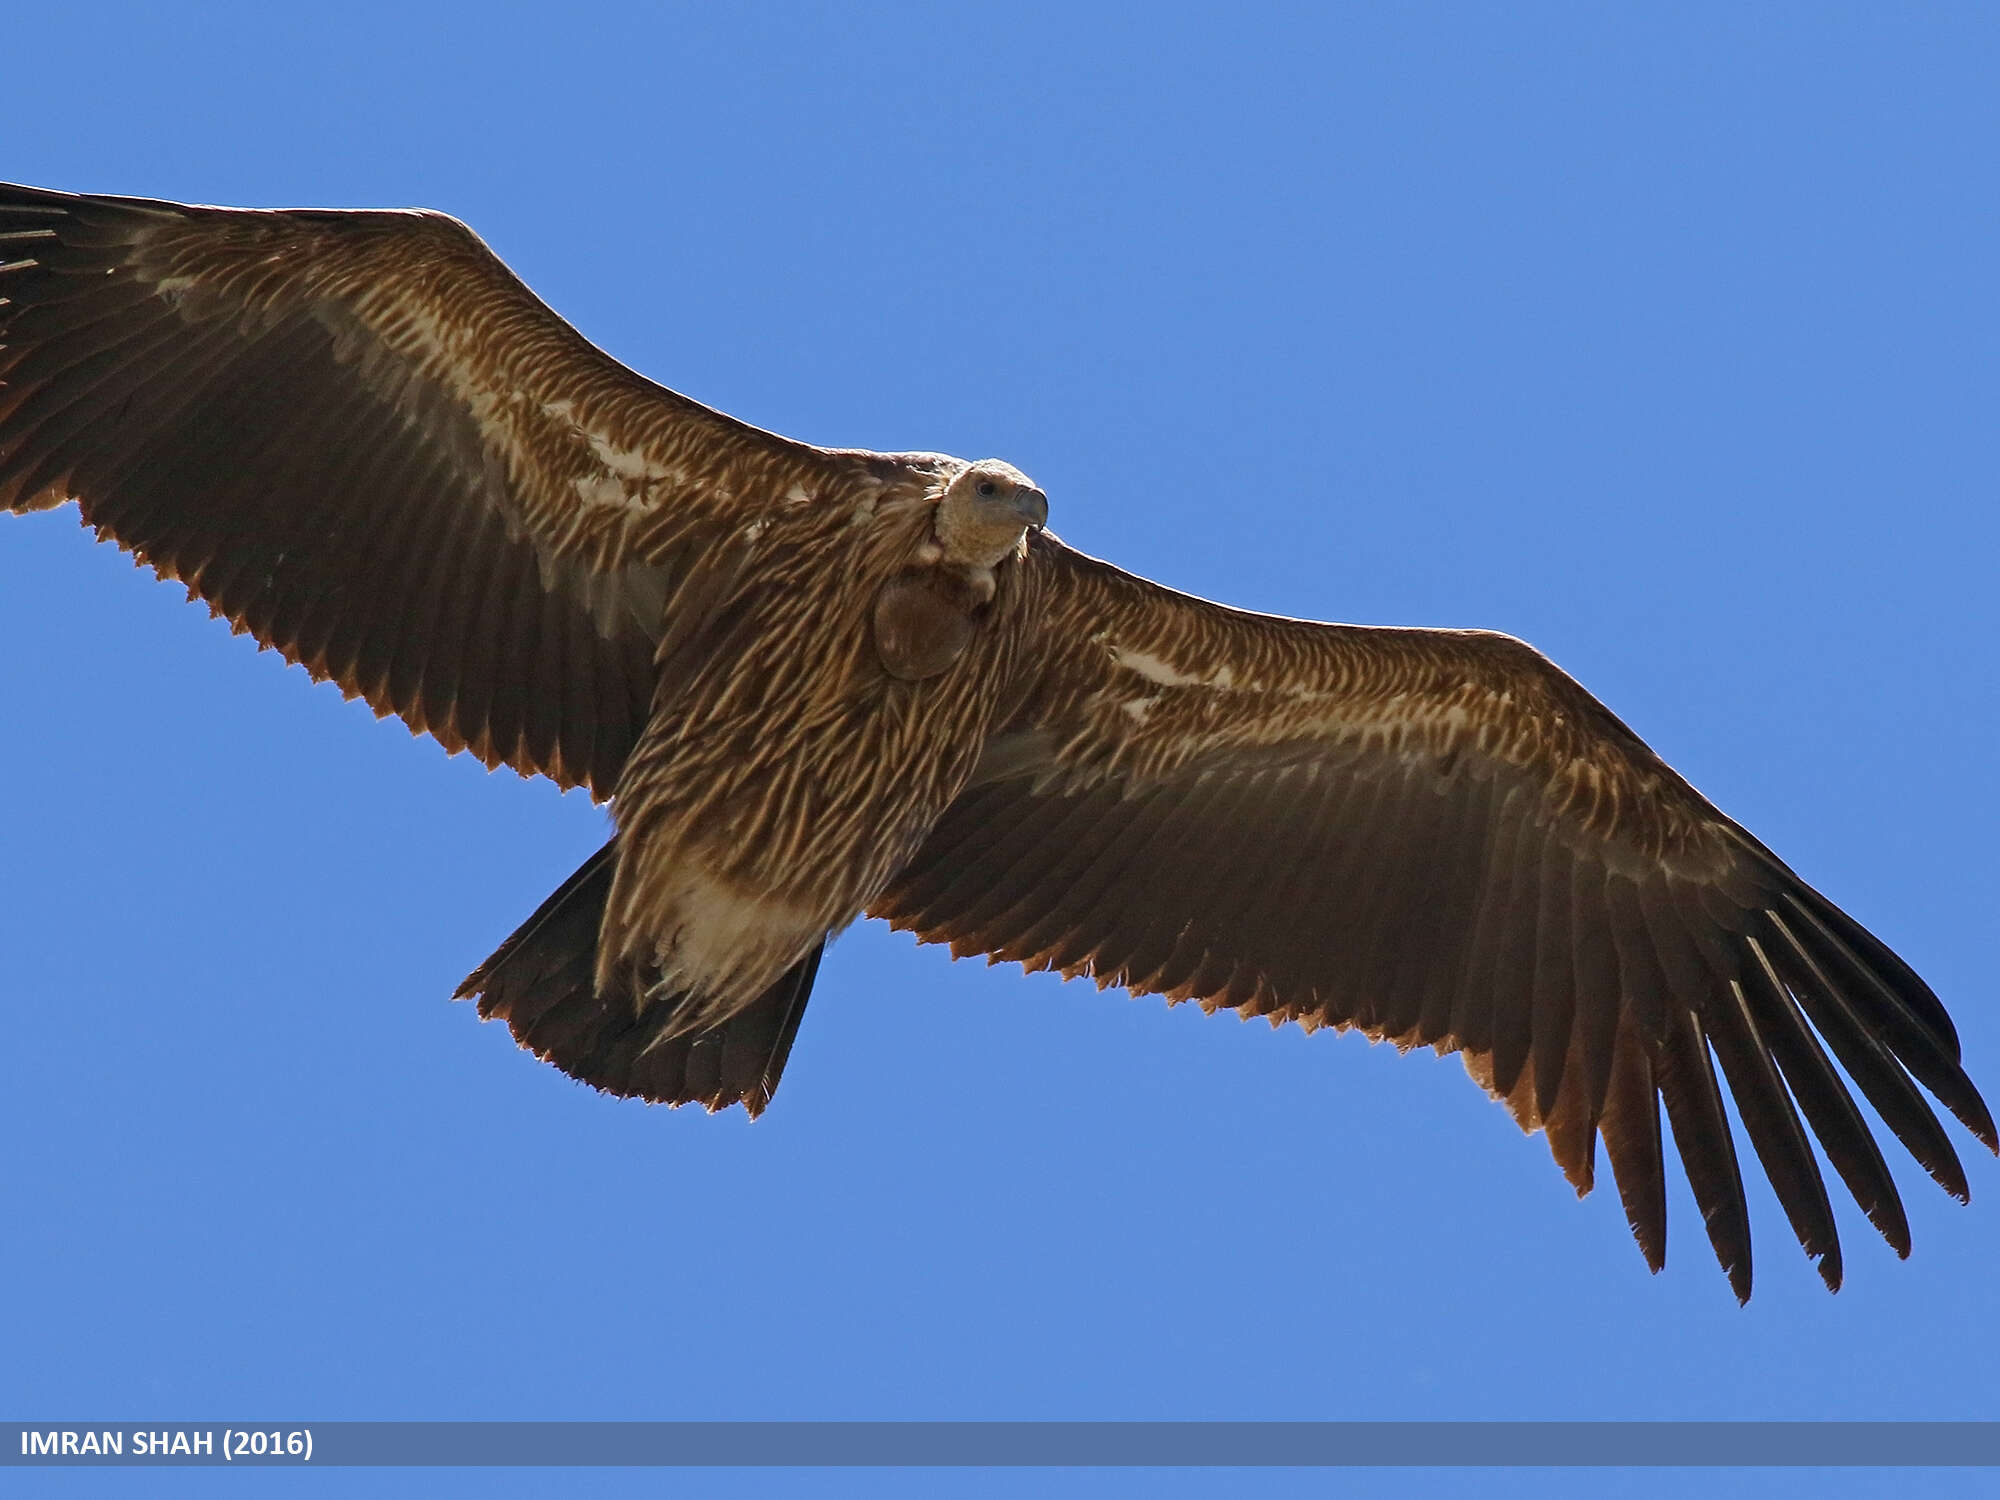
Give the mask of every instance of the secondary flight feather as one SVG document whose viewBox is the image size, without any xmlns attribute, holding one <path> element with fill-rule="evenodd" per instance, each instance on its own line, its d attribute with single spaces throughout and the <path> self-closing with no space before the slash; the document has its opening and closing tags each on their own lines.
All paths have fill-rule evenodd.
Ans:
<svg viewBox="0 0 2000 1500">
<path fill-rule="evenodd" d="M 1751 1238 L 1726 1092 L 1802 1246 L 1835 1288 L 1842 1255 L 1813 1143 L 1899 1255 L 1910 1239 L 1897 1188 L 1852 1090 L 1950 1194 L 1967 1197 L 1965 1173 L 1926 1092 L 1991 1149 L 1997 1137 L 1942 1004 L 1909 966 L 1695 791 L 1594 698 L 1528 646 L 1496 633 L 1342 627 L 1245 613 L 1176 593 L 1073 551 L 1046 530 L 1047 496 L 1006 462 L 815 448 L 751 428 L 652 383 L 606 357 L 536 299 L 461 223 L 429 212 L 235 211 L 0 186 L 0 507 L 22 513 L 76 501 L 86 522 L 258 641 L 447 747 L 610 800 L 616 833 L 460 989 L 540 1057 L 610 1093 L 761 1112 L 778 1084 L 828 937 L 865 912 L 936 943 L 1181 1001 L 1456 1052 L 1585 1193 L 1601 1141 L 1635 1238 L 1655 1270 L 1665 1258 L 1664 1114 L 1719 1261 L 1740 1298 L 1751 1292 Z"/>
</svg>

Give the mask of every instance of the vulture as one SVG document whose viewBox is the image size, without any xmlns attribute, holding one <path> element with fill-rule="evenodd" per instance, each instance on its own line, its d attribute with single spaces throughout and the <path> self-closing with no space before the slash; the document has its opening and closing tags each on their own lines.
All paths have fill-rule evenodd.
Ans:
<svg viewBox="0 0 2000 1500">
<path fill-rule="evenodd" d="M 1702 796 L 1583 688 L 1521 640 L 1482 631 L 1356 627 L 1249 613 L 1169 590 L 1067 547 L 1048 530 L 1045 493 L 1007 462 L 812 447 L 753 428 L 652 383 L 603 354 L 537 299 L 461 222 L 433 212 L 238 210 L 0 186 L 0 508 L 25 514 L 76 501 L 84 523 L 258 642 L 443 746 L 610 802 L 614 833 L 459 989 L 534 1054 L 609 1094 L 762 1112 L 778 1085 L 829 937 L 864 914 L 970 953 L 1215 1009 L 1454 1053 L 1585 1194 L 1601 1142 L 1633 1235 L 1652 1270 L 1665 1259 L 1664 1116 L 1717 1258 L 1739 1300 L 1753 1285 L 1748 1214 L 1727 1095 L 1801 1245 L 1830 1289 L 1843 1279 L 1835 1222 L 1814 1144 L 1898 1256 L 1911 1242 L 1898 1191 L 1854 1091 L 1948 1194 L 1968 1197 L 1966 1174 L 1926 1092 L 1990 1149 L 1996 1134 L 1941 1001 L 1905 962 Z"/>
</svg>

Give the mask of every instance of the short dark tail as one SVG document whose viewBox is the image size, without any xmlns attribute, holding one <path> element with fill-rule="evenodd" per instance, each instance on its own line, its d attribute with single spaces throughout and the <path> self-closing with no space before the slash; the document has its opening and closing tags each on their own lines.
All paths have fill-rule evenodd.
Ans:
<svg viewBox="0 0 2000 1500">
<path fill-rule="evenodd" d="M 748 1007 L 711 1029 L 667 1037 L 679 1002 L 655 1000 L 640 1013 L 629 994 L 598 996 L 593 981 L 598 936 L 615 869 L 615 848 L 607 843 L 561 886 L 458 988 L 455 998 L 477 998 L 481 1017 L 506 1019 L 519 1044 L 586 1083 L 613 1094 L 673 1105 L 699 1101 L 712 1111 L 741 1102 L 753 1119 L 767 1106 L 779 1082 L 817 973 L 824 940 Z"/>
</svg>

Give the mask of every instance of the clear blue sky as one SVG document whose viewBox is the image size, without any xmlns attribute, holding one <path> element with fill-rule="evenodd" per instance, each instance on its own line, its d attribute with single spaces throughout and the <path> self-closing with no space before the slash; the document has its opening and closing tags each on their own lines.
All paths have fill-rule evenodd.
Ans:
<svg viewBox="0 0 2000 1500">
<path fill-rule="evenodd" d="M 577 25 L 549 10 L 396 5 L 310 12 L 35 6 L 10 12 L 2 177 L 54 186 L 253 205 L 434 205 L 468 219 L 560 313 L 642 372 L 746 419 L 815 442 L 1006 456 L 1043 483 L 1064 539 L 1173 585 L 1243 605 L 1318 618 L 1504 628 L 1552 654 L 1712 797 L 1917 965 L 1954 1010 L 1974 1077 L 2000 1100 L 1995 973 L 1995 413 L 2000 410 L 2000 23 L 1980 7 L 1450 8 L 985 9 L 629 7 Z M 1583 1202 L 1457 1064 L 973 965 L 864 924 L 832 949 L 777 1102 L 761 1122 L 608 1101 L 534 1062 L 449 992 L 604 835 L 601 810 L 443 753 L 282 666 L 77 531 L 72 512 L 0 523 L 0 811 L 4 1333 L 0 1406 L 7 1414 L 379 1417 L 2000 1417 L 2000 1168 L 1960 1131 L 1976 1201 L 1961 1209 L 1898 1159 L 1917 1249 L 1900 1265 L 1845 1202 L 1848 1288 L 1828 1298 L 1756 1179 L 1757 1296 L 1737 1308 L 1674 1178 L 1667 1272 L 1649 1278 L 1609 1188 Z M 1501 1476 L 1472 1492 L 1670 1494 L 1686 1479 Z M 1820 1494 L 1888 1493 L 1884 1475 L 1823 1481 Z M 1363 1493 L 1422 1493 L 1423 1476 L 1375 1475 Z M 775 1494 L 859 1481 L 757 1480 Z"/>
</svg>

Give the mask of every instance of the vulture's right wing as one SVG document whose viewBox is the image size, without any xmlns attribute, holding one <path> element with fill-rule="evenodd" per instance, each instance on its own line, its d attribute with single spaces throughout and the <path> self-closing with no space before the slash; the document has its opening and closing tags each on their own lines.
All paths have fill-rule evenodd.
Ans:
<svg viewBox="0 0 2000 1500">
<path fill-rule="evenodd" d="M 651 706 L 654 649 L 699 555 L 766 513 L 866 479 L 870 459 L 790 442 L 731 420 L 641 378 L 597 350 L 539 301 L 460 223 L 435 213 L 227 210 L 0 186 L 0 509 L 27 511 L 78 500 L 84 520 L 263 643 L 452 748 L 608 796 Z"/>
</svg>

